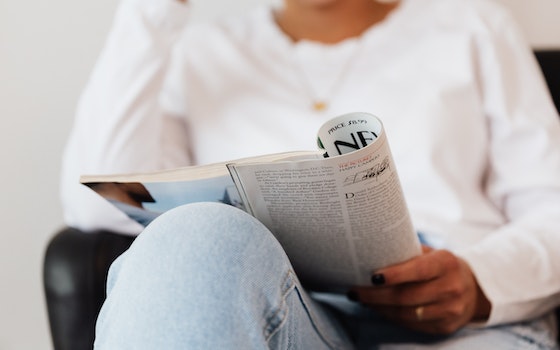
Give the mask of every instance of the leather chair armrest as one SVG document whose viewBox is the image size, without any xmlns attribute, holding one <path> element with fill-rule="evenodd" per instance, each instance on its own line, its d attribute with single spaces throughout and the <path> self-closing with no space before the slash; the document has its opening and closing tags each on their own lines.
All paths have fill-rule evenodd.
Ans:
<svg viewBox="0 0 560 350">
<path fill-rule="evenodd" d="M 49 321 L 54 348 L 58 350 L 70 349 L 74 350 L 85 349 L 92 349 L 95 336 L 95 324 L 97 316 L 106 295 L 105 288 L 108 270 L 112 262 L 133 243 L 134 237 L 103 231 L 87 233 L 71 228 L 65 228 L 55 234 L 49 243 L 44 257 L 43 272 L 43 281 Z"/>
<path fill-rule="evenodd" d="M 558 111 L 560 112 L 560 49 L 552 49 L 546 50 L 537 50 L 534 52 L 538 62 L 540 66 L 554 102 Z"/>
</svg>

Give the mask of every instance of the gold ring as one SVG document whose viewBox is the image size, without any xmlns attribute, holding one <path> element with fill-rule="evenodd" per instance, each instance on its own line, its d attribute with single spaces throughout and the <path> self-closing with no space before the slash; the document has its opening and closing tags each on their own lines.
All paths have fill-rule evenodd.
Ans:
<svg viewBox="0 0 560 350">
<path fill-rule="evenodd" d="M 423 306 L 417 306 L 415 310 L 416 317 L 418 321 L 422 321 L 423 318 L 424 308 Z"/>
</svg>

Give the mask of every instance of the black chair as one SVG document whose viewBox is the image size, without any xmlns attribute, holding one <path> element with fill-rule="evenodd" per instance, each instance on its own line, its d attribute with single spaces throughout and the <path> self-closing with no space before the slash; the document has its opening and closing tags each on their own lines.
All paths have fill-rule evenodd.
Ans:
<svg viewBox="0 0 560 350">
<path fill-rule="evenodd" d="M 108 270 L 112 262 L 129 247 L 133 241 L 134 237 L 103 231 L 87 233 L 71 228 L 65 228 L 54 235 L 49 243 L 44 257 L 43 278 L 49 322 L 54 349 L 59 350 L 73 350 L 92 349 L 95 335 L 94 331 L 98 313 L 106 296 L 105 288 Z"/>
<path fill-rule="evenodd" d="M 105 287 L 108 269 L 112 262 L 130 246 L 135 238 L 104 231 L 89 233 L 84 233 L 72 228 L 64 228 L 53 236 L 48 245 L 44 259 L 43 279 L 49 320 L 53 343 L 56 350 L 73 350 L 92 349 L 93 345 L 95 324 L 98 313 L 105 298 Z M 536 51 L 536 56 L 541 66 L 557 108 L 560 112 L 560 50 Z"/>
<path fill-rule="evenodd" d="M 560 114 L 560 49 L 553 50 L 551 49 L 549 50 L 539 50 L 535 51 L 536 57 L 540 65 L 542 70 L 556 107 Z"/>
</svg>

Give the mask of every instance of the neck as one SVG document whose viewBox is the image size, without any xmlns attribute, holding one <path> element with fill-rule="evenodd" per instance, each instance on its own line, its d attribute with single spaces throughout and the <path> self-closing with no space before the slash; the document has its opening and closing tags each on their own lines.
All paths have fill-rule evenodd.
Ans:
<svg viewBox="0 0 560 350">
<path fill-rule="evenodd" d="M 398 6 L 398 3 L 383 3 L 371 0 L 349 0 L 333 1 L 318 5 L 304 3 L 300 0 L 285 0 L 284 7 L 275 14 L 275 18 L 280 28 L 291 38 L 296 42 L 303 39 L 321 42 L 328 44 L 333 44 L 349 38 L 356 37 L 372 26 L 377 24 L 384 20 L 387 15 Z"/>
</svg>

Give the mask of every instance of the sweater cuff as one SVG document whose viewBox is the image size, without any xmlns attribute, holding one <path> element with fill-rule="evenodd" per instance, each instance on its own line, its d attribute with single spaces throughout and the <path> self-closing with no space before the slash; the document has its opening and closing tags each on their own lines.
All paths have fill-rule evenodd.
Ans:
<svg viewBox="0 0 560 350">
<path fill-rule="evenodd" d="M 485 259 L 486 252 L 478 247 L 473 247 L 455 253 L 467 262 L 481 289 L 490 302 L 491 306 L 490 315 L 486 321 L 473 323 L 470 326 L 477 328 L 492 326 L 510 322 L 519 319 L 519 312 L 518 307 L 513 307 L 510 303 L 506 302 L 508 296 L 502 294 L 498 288 L 494 288 L 496 277 L 488 267 L 493 264 Z"/>
</svg>

